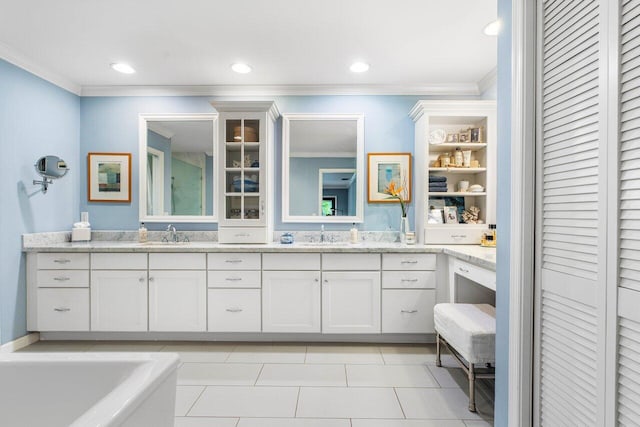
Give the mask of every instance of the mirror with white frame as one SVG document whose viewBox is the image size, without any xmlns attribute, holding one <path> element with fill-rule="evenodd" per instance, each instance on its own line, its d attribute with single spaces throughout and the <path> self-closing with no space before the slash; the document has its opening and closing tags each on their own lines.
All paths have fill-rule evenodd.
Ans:
<svg viewBox="0 0 640 427">
<path fill-rule="evenodd" d="M 140 166 L 140 221 L 147 222 L 213 222 L 217 220 L 216 214 L 215 199 L 217 186 L 214 168 L 215 163 L 217 114 L 170 114 L 166 115 L 140 115 L 139 144 Z"/>
<path fill-rule="evenodd" d="M 360 114 L 283 114 L 283 157 L 282 218 L 283 222 L 351 223 L 363 221 L 364 201 L 364 116 Z"/>
</svg>

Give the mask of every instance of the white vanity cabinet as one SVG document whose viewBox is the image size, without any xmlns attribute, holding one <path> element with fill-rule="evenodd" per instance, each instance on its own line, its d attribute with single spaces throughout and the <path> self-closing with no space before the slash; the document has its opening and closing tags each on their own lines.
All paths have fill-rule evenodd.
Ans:
<svg viewBox="0 0 640 427">
<path fill-rule="evenodd" d="M 147 272 L 148 266 L 146 253 L 94 253 L 92 257 L 91 268 L 91 331 L 144 331 L 148 329 L 147 321 L 148 277 Z"/>
<path fill-rule="evenodd" d="M 436 302 L 436 254 L 388 254 L 384 253 L 382 257 L 382 333 L 434 333 L 433 308 Z"/>
<path fill-rule="evenodd" d="M 257 253 L 209 253 L 208 258 L 208 289 L 207 293 L 208 313 L 208 332 L 261 332 L 261 306 L 260 302 L 261 274 L 261 255 Z"/>
<path fill-rule="evenodd" d="M 276 254 L 263 254 L 263 287 L 262 291 L 263 325 L 263 332 L 288 332 L 317 333 L 321 332 L 321 310 L 320 253 Z"/>
<path fill-rule="evenodd" d="M 336 254 L 322 254 L 323 271 L 322 276 L 322 333 L 380 333 L 380 304 L 381 298 L 380 275 L 380 254 L 350 254 L 334 253 Z"/>
<path fill-rule="evenodd" d="M 207 292 L 206 269 L 206 255 L 202 253 L 150 253 L 149 258 L 149 331 L 207 331 Z"/>
<path fill-rule="evenodd" d="M 218 199 L 219 213 L 218 241 L 222 243 L 267 243 L 272 240 L 273 226 L 273 198 L 274 173 L 272 169 L 274 158 L 274 123 L 279 114 L 274 102 L 215 101 L 211 104 L 220 112 L 219 119 L 218 180 L 220 187 Z"/>
<path fill-rule="evenodd" d="M 39 253 L 29 259 L 29 270 L 32 275 L 29 281 L 33 280 L 29 287 L 28 294 L 28 329 L 42 331 L 89 331 L 89 253 L 72 254 L 60 253 Z"/>
</svg>

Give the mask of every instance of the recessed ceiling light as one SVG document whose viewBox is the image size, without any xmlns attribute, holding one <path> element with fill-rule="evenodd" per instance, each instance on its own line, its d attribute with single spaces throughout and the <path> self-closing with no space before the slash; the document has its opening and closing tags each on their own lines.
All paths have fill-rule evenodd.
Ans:
<svg viewBox="0 0 640 427">
<path fill-rule="evenodd" d="M 136 72 L 129 64 L 123 63 L 111 63 L 111 68 L 119 72 L 126 74 L 132 74 Z"/>
<path fill-rule="evenodd" d="M 238 73 L 244 74 L 248 73 L 252 71 L 252 67 L 247 64 L 241 63 L 233 63 L 231 67 L 233 71 L 237 72 Z"/>
<path fill-rule="evenodd" d="M 497 36 L 499 33 L 501 29 L 501 24 L 500 20 L 497 20 L 490 23 L 485 27 L 483 31 L 485 35 L 492 36 Z"/>
<path fill-rule="evenodd" d="M 369 64 L 362 62 L 354 62 L 350 67 L 350 71 L 356 73 L 360 73 L 368 71 L 370 67 Z"/>
</svg>

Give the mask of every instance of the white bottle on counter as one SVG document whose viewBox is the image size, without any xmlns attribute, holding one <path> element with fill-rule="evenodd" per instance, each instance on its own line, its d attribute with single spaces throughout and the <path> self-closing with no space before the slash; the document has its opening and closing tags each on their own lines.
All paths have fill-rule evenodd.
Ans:
<svg viewBox="0 0 640 427">
<path fill-rule="evenodd" d="M 145 226 L 144 223 L 141 223 L 139 230 L 139 242 L 142 243 L 147 242 L 148 238 L 148 231 Z"/>
<path fill-rule="evenodd" d="M 350 230 L 350 243 L 355 244 L 356 244 L 359 242 L 358 235 L 358 230 L 354 222 L 353 225 L 353 226 Z"/>
</svg>

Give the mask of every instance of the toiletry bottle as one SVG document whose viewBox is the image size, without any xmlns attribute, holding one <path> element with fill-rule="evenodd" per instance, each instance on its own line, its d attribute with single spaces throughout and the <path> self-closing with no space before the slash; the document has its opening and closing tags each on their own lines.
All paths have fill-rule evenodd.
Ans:
<svg viewBox="0 0 640 427">
<path fill-rule="evenodd" d="M 350 243 L 354 244 L 358 243 L 358 230 L 355 223 L 353 223 L 353 227 L 350 230 Z"/>
<path fill-rule="evenodd" d="M 492 244 L 490 245 L 495 247 L 497 244 L 497 231 L 496 224 L 489 224 L 489 228 L 491 237 Z"/>
<path fill-rule="evenodd" d="M 458 148 L 456 148 L 454 156 L 455 162 L 455 166 L 458 167 L 462 167 L 463 165 L 463 155 L 462 151 L 459 146 Z"/>
<path fill-rule="evenodd" d="M 139 230 L 139 242 L 142 243 L 147 242 L 148 238 L 148 231 L 145 226 L 144 223 L 141 223 Z"/>
</svg>

